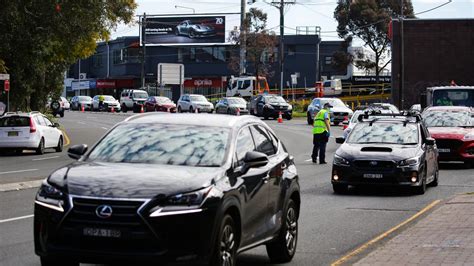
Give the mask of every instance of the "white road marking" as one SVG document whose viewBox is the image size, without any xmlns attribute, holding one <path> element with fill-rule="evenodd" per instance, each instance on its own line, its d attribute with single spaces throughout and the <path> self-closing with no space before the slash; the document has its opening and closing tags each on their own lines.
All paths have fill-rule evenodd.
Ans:
<svg viewBox="0 0 474 266">
<path fill-rule="evenodd" d="M 23 170 L 11 171 L 4 172 L 0 172 L 0 175 L 5 174 L 17 173 L 28 172 L 36 171 L 39 169 L 27 169 Z"/>
<path fill-rule="evenodd" d="M 105 127 L 101 127 L 102 129 L 107 130 L 109 129 Z"/>
<path fill-rule="evenodd" d="M 77 123 L 81 124 L 86 125 L 86 123 L 78 121 Z"/>
<path fill-rule="evenodd" d="M 53 157 L 48 157 L 42 158 L 32 159 L 32 161 L 39 161 L 52 159 L 59 158 L 59 156 L 51 156 Z"/>
<path fill-rule="evenodd" d="M 8 219 L 0 220 L 0 224 L 3 223 L 19 220 L 26 219 L 30 218 L 34 216 L 33 214 L 30 215 L 22 216 Z"/>
<path fill-rule="evenodd" d="M 312 159 L 309 159 L 305 160 L 305 162 L 309 162 L 313 160 Z"/>
</svg>

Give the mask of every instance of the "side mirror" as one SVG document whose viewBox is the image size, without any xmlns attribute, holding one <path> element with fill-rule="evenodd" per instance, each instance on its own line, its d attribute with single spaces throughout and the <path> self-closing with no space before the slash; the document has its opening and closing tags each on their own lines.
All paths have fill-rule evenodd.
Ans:
<svg viewBox="0 0 474 266">
<path fill-rule="evenodd" d="M 345 138 L 343 137 L 338 137 L 334 140 L 336 140 L 336 143 L 341 144 L 343 144 L 345 142 Z"/>
<path fill-rule="evenodd" d="M 55 122 L 52 126 L 56 128 L 59 128 L 60 127 L 59 123 Z"/>
<path fill-rule="evenodd" d="M 68 155 L 70 158 L 78 160 L 79 159 L 87 152 L 88 148 L 89 147 L 85 144 L 81 144 L 79 145 L 75 145 L 69 148 L 68 151 Z"/>
<path fill-rule="evenodd" d="M 431 146 L 435 145 L 436 143 L 435 139 L 433 138 L 427 138 L 425 142 L 426 145 Z"/>
<path fill-rule="evenodd" d="M 268 164 L 268 156 L 260 152 L 250 151 L 251 152 L 247 152 L 244 158 L 244 162 L 247 167 L 250 168 L 256 168 L 264 166 Z"/>
</svg>

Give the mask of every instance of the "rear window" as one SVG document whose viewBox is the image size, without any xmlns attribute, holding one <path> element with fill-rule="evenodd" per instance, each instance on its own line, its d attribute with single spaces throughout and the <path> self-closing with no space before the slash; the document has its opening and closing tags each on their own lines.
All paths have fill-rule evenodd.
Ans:
<svg viewBox="0 0 474 266">
<path fill-rule="evenodd" d="M 0 127 L 29 127 L 30 125 L 30 118 L 28 117 L 13 116 L 9 117 L 5 117 L 0 119 Z"/>
</svg>

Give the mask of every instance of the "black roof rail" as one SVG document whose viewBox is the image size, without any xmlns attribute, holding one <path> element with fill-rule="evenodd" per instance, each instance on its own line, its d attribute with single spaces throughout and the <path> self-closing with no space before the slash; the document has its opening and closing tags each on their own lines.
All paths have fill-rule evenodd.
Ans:
<svg viewBox="0 0 474 266">
<path fill-rule="evenodd" d="M 383 113 L 379 110 L 368 110 L 364 112 L 364 114 L 359 115 L 358 119 L 359 123 L 365 119 L 369 119 L 371 115 L 372 116 L 376 116 L 377 120 L 381 118 L 382 117 L 393 117 L 391 118 L 403 117 L 407 118 L 407 122 L 409 122 L 408 118 L 415 118 L 416 122 L 418 122 L 422 121 L 422 118 L 420 113 L 406 111 L 402 111 L 399 113 Z"/>
</svg>

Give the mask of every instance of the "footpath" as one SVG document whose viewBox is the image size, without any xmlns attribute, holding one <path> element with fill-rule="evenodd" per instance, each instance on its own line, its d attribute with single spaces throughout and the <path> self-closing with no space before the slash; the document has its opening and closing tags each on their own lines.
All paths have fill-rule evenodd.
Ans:
<svg viewBox="0 0 474 266">
<path fill-rule="evenodd" d="M 474 194 L 468 195 L 459 195 L 448 201 L 410 227 L 369 253 L 369 254 L 354 264 L 359 266 L 376 265 L 474 265 Z"/>
</svg>

